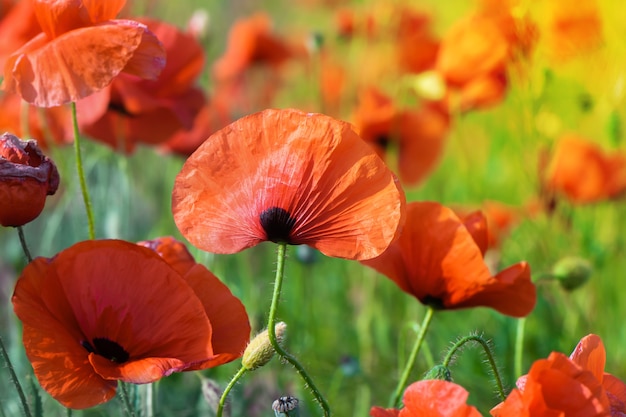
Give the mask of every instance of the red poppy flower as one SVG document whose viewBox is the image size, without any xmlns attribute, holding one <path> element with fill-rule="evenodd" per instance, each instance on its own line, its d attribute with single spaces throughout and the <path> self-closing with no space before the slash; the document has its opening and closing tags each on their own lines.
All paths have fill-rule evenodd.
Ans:
<svg viewBox="0 0 626 417">
<path fill-rule="evenodd" d="M 512 228 L 519 223 L 523 215 L 523 211 L 527 211 L 527 209 L 513 207 L 497 201 L 489 200 L 485 200 L 481 206 L 480 211 L 485 218 L 487 223 L 488 238 L 487 249 L 495 249 L 499 247 Z M 465 208 L 454 208 L 457 215 L 462 218 L 476 211 Z"/>
<path fill-rule="evenodd" d="M 550 193 L 562 193 L 571 201 L 575 203 L 590 203 L 620 196 L 626 189 L 626 153 L 620 152 L 606 153 L 597 145 L 585 139 L 575 135 L 565 135 L 558 141 L 545 175 L 545 186 Z"/>
<path fill-rule="evenodd" d="M 372 407 L 370 414 L 371 417 L 479 417 L 482 416 L 475 407 L 471 406 L 466 403 L 469 395 L 468 391 L 462 387 L 454 383 L 443 380 L 423 380 L 414 383 L 407 387 L 403 397 L 404 408 L 400 410 L 394 409 L 383 409 L 379 407 Z"/>
<path fill-rule="evenodd" d="M 115 240 L 81 242 L 63 251 L 51 259 L 38 258 L 27 266 L 18 280 L 12 300 L 15 312 L 23 324 L 23 340 L 27 356 L 42 387 L 64 406 L 72 408 L 86 408 L 108 401 L 114 396 L 118 380 L 131 383 L 151 383 L 174 372 L 210 366 L 224 362 L 221 352 L 242 353 L 227 349 L 217 349 L 219 334 L 224 331 L 223 319 L 233 325 L 233 320 L 217 310 L 220 306 L 230 312 L 237 309 L 229 304 L 240 304 L 202 265 L 195 265 L 183 276 L 152 250 L 127 242 Z M 242 343 L 233 338 L 233 331 L 226 331 L 225 340 L 234 348 L 239 349 Z M 249 330 L 246 319 L 236 324 Z"/>
<path fill-rule="evenodd" d="M 348 124 L 321 114 L 309 114 L 293 109 L 267 110 L 242 118 L 214 134 L 189 157 L 175 181 L 172 202 L 174 218 L 179 229 L 190 242 L 203 250 L 219 253 L 235 253 L 264 241 L 285 242 L 291 244 L 307 244 L 330 256 L 354 259 L 366 259 L 379 255 L 395 238 L 404 215 L 404 196 L 394 176 L 370 147 L 363 142 Z"/>
<path fill-rule="evenodd" d="M 407 219 L 399 239 L 395 242 L 379 257 L 363 262 L 393 280 L 404 291 L 418 298 L 422 303 L 444 309 L 454 309 L 483 306 L 492 308 L 506 315 L 521 317 L 530 313 L 536 302 L 536 290 L 530 278 L 530 266 L 524 262 L 517 263 L 492 276 L 483 258 L 487 245 L 487 230 L 485 217 L 477 212 L 461 220 L 451 209 L 434 202 L 415 202 L 407 204 Z"/>
<path fill-rule="evenodd" d="M 524 417 L 549 417 L 560 415 L 587 417 L 604 416 L 622 416 L 626 411 L 626 384 L 604 371 L 606 357 L 604 347 L 600 338 L 592 334 L 582 338 L 570 358 L 559 352 L 552 352 L 547 359 L 535 361 L 528 374 L 518 378 L 517 386 L 504 401 L 491 410 L 491 415 L 495 417 L 514 415 Z"/>
<path fill-rule="evenodd" d="M 60 179 L 57 169 L 53 161 L 43 154 L 34 140 L 22 141 L 14 135 L 6 133 L 0 136 L 0 225 L 5 226 L 21 226 L 33 220 L 40 214 L 44 207 L 47 195 L 53 195 L 57 190 Z"/>
<path fill-rule="evenodd" d="M 206 102 L 205 94 L 195 84 L 204 66 L 205 56 L 203 48 L 193 36 L 181 31 L 175 25 L 148 19 L 138 19 L 139 23 L 144 24 L 162 43 L 168 58 L 167 63 L 157 80 L 145 80 L 133 75 L 121 74 L 105 89 L 78 102 L 79 120 L 82 132 L 117 149 L 122 145 L 125 152 L 132 152 L 137 143 L 160 144 L 167 141 L 180 129 L 191 129 L 195 118 Z"/>
<path fill-rule="evenodd" d="M 2 41 L 0 44 L 0 68 L 3 68 L 8 57 L 28 41 L 41 32 L 41 29 L 37 21 L 32 1 L 6 1 L 0 2 L 0 38 Z"/>
<path fill-rule="evenodd" d="M 395 147 L 398 155 L 398 170 L 401 180 L 406 184 L 415 185 L 422 181 L 435 167 L 443 151 L 450 120 L 447 111 L 437 103 L 428 103 L 415 110 L 398 110 L 390 99 L 374 88 L 363 90 L 360 99 L 359 105 L 353 117 L 354 122 L 361 137 L 367 142 L 373 145 L 382 159 L 391 147 Z"/>
<path fill-rule="evenodd" d="M 4 69 L 4 89 L 11 92 L 16 91 L 27 101 L 39 107 L 50 107 L 81 99 L 107 86 L 121 71 L 145 78 L 156 78 L 165 64 L 164 51 L 158 39 L 142 24 L 129 20 L 113 20 L 124 5 L 126 0 L 95 1 L 91 0 L 36 0 L 34 4 L 36 16 L 43 32 L 33 38 L 7 59 Z"/>
<path fill-rule="evenodd" d="M 239 77 L 250 67 L 257 64 L 263 64 L 275 67 L 279 66 L 294 55 L 294 51 L 288 43 L 272 32 L 270 17 L 263 13 L 258 13 L 248 18 L 239 20 L 232 26 L 228 36 L 228 43 L 226 51 L 214 64 L 213 73 L 217 80 L 227 80 Z"/>
</svg>

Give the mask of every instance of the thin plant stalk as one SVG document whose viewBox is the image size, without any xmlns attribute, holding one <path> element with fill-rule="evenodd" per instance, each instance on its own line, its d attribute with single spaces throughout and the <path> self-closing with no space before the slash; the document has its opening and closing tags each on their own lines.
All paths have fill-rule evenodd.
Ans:
<svg viewBox="0 0 626 417">
<path fill-rule="evenodd" d="M 415 343 L 409 357 L 399 381 L 389 403 L 391 408 L 397 407 L 399 405 L 402 394 L 407 384 L 411 371 L 414 366 L 417 356 L 420 350 L 431 322 L 434 315 L 434 308 L 428 306 Z"/>
<path fill-rule="evenodd" d="M 24 233 L 23 228 L 22 226 L 17 226 L 18 233 L 21 245 L 24 253 L 28 261 L 28 262 L 32 262 L 33 258 L 32 257 L 26 241 Z"/>
<path fill-rule="evenodd" d="M 217 412 L 216 413 L 216 417 L 222 417 L 223 412 L 225 405 L 227 397 L 229 393 L 241 377 L 246 373 L 247 370 L 243 365 L 231 380 L 224 390 L 218 404 Z"/>
<path fill-rule="evenodd" d="M 523 360 L 523 346 L 524 342 L 525 328 L 526 318 L 521 318 L 517 321 L 516 334 L 514 356 L 514 370 L 516 378 L 522 376 Z"/>
<path fill-rule="evenodd" d="M 269 313 L 268 323 L 269 339 L 274 349 L 280 358 L 288 362 L 293 366 L 312 392 L 316 400 L 324 412 L 324 417 L 329 417 L 331 413 L 329 405 L 316 386 L 313 381 L 304 368 L 297 360 L 297 359 L 282 348 L 277 339 L 275 326 L 276 324 L 276 318 L 281 291 L 284 273 L 284 268 L 286 253 L 286 243 L 278 243 L 277 256 L 276 275 L 272 300 Z"/>
<path fill-rule="evenodd" d="M 494 376 L 498 393 L 502 401 L 504 401 L 506 397 L 502 381 L 490 344 L 479 335 L 469 335 L 458 340 L 447 353 L 442 364 L 446 369 L 449 366 L 457 351 L 463 347 L 467 343 L 474 342 L 479 344 L 483 348 Z"/>
<path fill-rule="evenodd" d="M 76 164 L 82 194 L 87 216 L 88 222 L 89 237 L 91 240 L 95 239 L 95 225 L 93 211 L 91 201 L 88 190 L 85 177 L 82 161 L 80 142 L 80 136 L 77 117 L 76 102 L 71 103 L 74 140 L 74 145 Z"/>
<path fill-rule="evenodd" d="M 11 362 L 1 337 L 0 338 L 0 352 L 9 372 L 10 378 L 14 385 L 18 394 L 20 401 L 22 407 L 23 415 L 27 417 L 32 417 L 28 403 L 25 395 Z"/>
<path fill-rule="evenodd" d="M 119 386 L 119 395 L 124 409 L 128 417 L 138 417 L 138 416 L 134 409 L 130 401 L 129 394 L 125 383 L 120 381 Z"/>
</svg>

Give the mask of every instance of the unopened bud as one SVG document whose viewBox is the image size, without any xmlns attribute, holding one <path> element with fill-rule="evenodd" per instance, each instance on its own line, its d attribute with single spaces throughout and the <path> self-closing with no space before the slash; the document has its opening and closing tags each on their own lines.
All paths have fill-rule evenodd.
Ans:
<svg viewBox="0 0 626 417">
<path fill-rule="evenodd" d="M 552 273 L 566 291 L 571 291 L 585 284 L 591 276 L 593 272 L 593 268 L 590 262 L 585 259 L 577 257 L 565 257 L 557 262 L 553 267 Z"/>
<path fill-rule="evenodd" d="M 246 348 L 242 358 L 242 365 L 249 370 L 254 370 L 267 364 L 274 355 L 275 351 L 270 341 L 268 329 L 266 329 L 253 338 Z M 287 326 L 284 322 L 280 322 L 275 325 L 275 330 L 277 342 L 281 344 L 286 334 L 286 330 Z"/>
<path fill-rule="evenodd" d="M 272 407 L 275 413 L 275 417 L 299 417 L 299 401 L 297 398 L 290 396 L 283 396 L 273 402 Z"/>
<path fill-rule="evenodd" d="M 449 368 L 442 365 L 436 365 L 427 372 L 423 379 L 426 380 L 444 380 L 450 382 L 452 381 L 451 373 Z"/>
</svg>

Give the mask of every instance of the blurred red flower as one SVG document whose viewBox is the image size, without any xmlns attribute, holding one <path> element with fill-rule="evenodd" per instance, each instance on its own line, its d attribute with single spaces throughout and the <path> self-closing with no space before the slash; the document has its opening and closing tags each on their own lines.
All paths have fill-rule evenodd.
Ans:
<svg viewBox="0 0 626 417">
<path fill-rule="evenodd" d="M 544 182 L 545 193 L 550 194 L 545 198 L 550 198 L 553 193 L 562 194 L 571 201 L 575 203 L 590 203 L 617 197 L 626 191 L 626 153 L 618 151 L 611 153 L 605 152 L 596 144 L 584 138 L 571 134 L 561 136 L 557 143 L 543 180 Z"/>
<path fill-rule="evenodd" d="M 47 195 L 53 195 L 58 188 L 60 179 L 57 169 L 53 161 L 43 154 L 34 140 L 22 141 L 14 135 L 4 133 L 0 138 L 0 225 L 5 226 L 21 226 L 35 219 L 40 214 L 44 207 Z"/>
<path fill-rule="evenodd" d="M 372 407 L 369 414 L 372 417 L 480 417 L 481 415 L 476 408 L 467 404 L 469 393 L 462 387 L 454 383 L 443 380 L 421 380 L 410 385 L 406 388 L 403 398 L 404 408 L 400 409 L 385 409 L 378 407 Z"/>
<path fill-rule="evenodd" d="M 623 416 L 626 411 L 626 384 L 604 371 L 606 355 L 602 341 L 597 335 L 590 334 L 581 340 L 569 358 L 560 352 L 552 352 L 547 359 L 541 359 L 534 362 L 528 374 L 519 378 L 515 388 L 506 399 L 491 410 L 491 415 L 496 417 L 513 415 L 523 417 L 550 417 L 558 415 L 565 415 L 575 417 Z"/>
<path fill-rule="evenodd" d="M 5 63 L 9 56 L 27 42 L 41 32 L 41 30 L 34 11 L 33 1 L 23 1 L 5 0 L 0 2 L 0 38 L 2 41 L 0 44 L 0 68 L 4 68 Z"/>
<path fill-rule="evenodd" d="M 177 132 L 182 129 L 190 130 L 198 113 L 206 102 L 205 93 L 195 85 L 205 63 L 204 49 L 194 37 L 167 23 L 143 18 L 138 20 L 160 39 L 169 59 L 157 80 L 145 80 L 133 75 L 121 74 L 105 89 L 78 102 L 79 122 L 83 133 L 105 143 L 118 150 L 132 153 L 137 143 L 160 144 L 169 140 Z"/>
<path fill-rule="evenodd" d="M 238 356 L 243 343 L 234 334 L 249 330 L 247 316 L 227 317 L 228 312 L 241 310 L 240 302 L 203 266 L 195 265 L 183 275 L 152 250 L 127 242 L 114 240 L 80 242 L 51 258 L 37 258 L 26 267 L 17 282 L 12 300 L 15 312 L 23 323 L 23 341 L 27 355 L 42 387 L 64 406 L 77 409 L 90 407 L 110 400 L 115 394 L 118 380 L 131 383 L 151 383 L 174 372 L 217 365 Z M 223 348 L 218 350 L 213 343 L 223 336 Z M 220 320 L 241 328 L 227 330 Z"/>
<path fill-rule="evenodd" d="M 164 51 L 159 41 L 143 24 L 130 20 L 113 19 L 125 4 L 125 0 L 34 0 L 35 15 L 43 32 L 33 38 L 10 56 L 5 63 L 3 88 L 10 92 L 16 91 L 25 100 L 39 107 L 50 107 L 81 99 L 105 87 L 121 72 L 132 74 L 145 78 L 156 78 L 165 64 Z"/>
<path fill-rule="evenodd" d="M 438 103 L 425 103 L 418 109 L 401 110 L 396 108 L 391 99 L 373 87 L 362 91 L 359 97 L 359 104 L 353 116 L 354 123 L 360 136 L 374 147 L 381 158 L 386 159 L 389 153 L 396 152 L 398 160 L 397 166 L 400 179 L 407 185 L 415 185 L 421 182 L 435 167 L 443 152 L 450 121 L 447 111 Z"/>
<path fill-rule="evenodd" d="M 214 63 L 213 70 L 214 77 L 219 81 L 231 80 L 240 76 L 249 68 L 254 65 L 261 64 L 276 67 L 293 57 L 295 51 L 289 43 L 272 32 L 270 17 L 264 13 L 258 13 L 248 18 L 238 20 L 232 27 L 228 36 L 228 42 L 226 50 L 220 58 Z"/>
<path fill-rule="evenodd" d="M 545 33 L 545 40 L 552 58 L 559 62 L 579 56 L 597 49 L 603 45 L 604 41 L 602 20 L 597 2 L 593 0 L 583 0 L 573 3 L 563 0 L 551 0 L 548 4 L 548 27 Z"/>
<path fill-rule="evenodd" d="M 431 26 L 431 18 L 427 13 L 418 11 L 403 7 L 396 11 L 397 27 L 397 31 L 395 35 L 394 43 L 396 50 L 398 64 L 401 70 L 406 72 L 417 73 L 433 68 L 435 64 L 440 45 L 440 41 L 434 35 Z"/>
<path fill-rule="evenodd" d="M 531 312 L 536 302 L 536 291 L 530 276 L 530 266 L 524 261 L 511 266 L 493 276 L 483 258 L 487 245 L 487 234 L 486 219 L 479 211 L 461 219 L 450 209 L 434 202 L 412 202 L 407 205 L 407 219 L 399 239 L 395 242 L 379 257 L 361 262 L 390 278 L 404 291 L 419 299 L 423 303 L 440 309 L 455 309 L 484 306 L 492 308 L 503 314 L 516 317 L 525 316 Z"/>
<path fill-rule="evenodd" d="M 172 199 L 172 208 L 176 224 L 184 236 L 198 248 L 215 253 L 235 253 L 264 241 L 283 242 L 290 244 L 307 244 L 330 256 L 354 259 L 367 259 L 378 255 L 395 239 L 404 217 L 404 195 L 396 179 L 372 149 L 361 140 L 348 124 L 321 114 L 305 113 L 294 109 L 276 110 L 271 109 L 242 118 L 214 134 L 189 157 L 176 179 Z"/>
</svg>

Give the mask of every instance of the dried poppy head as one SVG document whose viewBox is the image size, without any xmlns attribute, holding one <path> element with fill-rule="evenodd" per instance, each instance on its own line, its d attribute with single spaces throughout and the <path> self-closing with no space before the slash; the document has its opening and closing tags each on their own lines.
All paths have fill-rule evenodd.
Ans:
<svg viewBox="0 0 626 417">
<path fill-rule="evenodd" d="M 321 114 L 313 114 L 291 109 L 281 110 L 267 110 L 242 118 L 214 134 L 189 157 L 175 181 L 172 202 L 174 219 L 180 231 L 193 244 L 203 250 L 218 253 L 235 253 L 264 241 L 282 242 L 295 245 L 307 244 L 330 256 L 352 259 L 367 259 L 379 255 L 394 240 L 404 217 L 404 195 L 395 177 L 376 154 L 351 128 L 349 124 Z"/>
<path fill-rule="evenodd" d="M 35 140 L 22 141 L 15 136 L 5 132 L 0 138 L 0 223 L 4 226 L 21 226 L 35 219 L 43 209 L 47 195 L 51 195 L 55 193 L 58 187 L 60 179 L 56 166 L 49 158 L 42 153 Z"/>
</svg>

